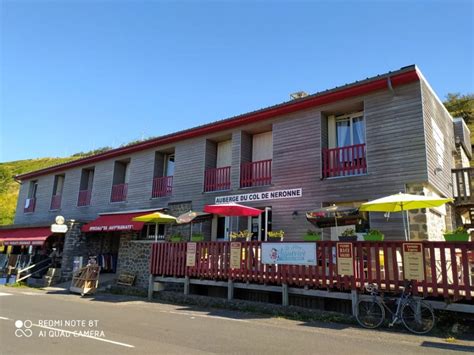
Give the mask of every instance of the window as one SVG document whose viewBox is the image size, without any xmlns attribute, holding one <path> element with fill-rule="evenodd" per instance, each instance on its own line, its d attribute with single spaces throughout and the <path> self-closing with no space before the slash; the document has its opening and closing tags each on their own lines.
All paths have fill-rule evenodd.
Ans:
<svg viewBox="0 0 474 355">
<path fill-rule="evenodd" d="M 128 184 L 130 172 L 129 165 L 130 167 L 130 160 L 116 161 L 115 163 L 113 181 L 112 191 L 111 196 L 111 202 L 117 202 L 126 201 L 127 194 L 128 190 Z"/>
<path fill-rule="evenodd" d="M 166 158 L 165 161 L 164 172 L 165 172 L 164 176 L 174 176 L 175 164 L 175 155 L 173 154 L 168 154 L 164 157 Z"/>
<path fill-rule="evenodd" d="M 36 180 L 32 180 L 34 181 L 30 181 L 29 185 L 27 198 L 25 200 L 24 211 L 25 213 L 29 213 L 34 212 L 36 203 L 36 197 L 38 185 L 38 181 Z"/>
<path fill-rule="evenodd" d="M 173 178 L 175 167 L 175 157 L 174 153 L 170 153 L 156 152 L 155 155 L 154 171 L 154 175 L 152 183 L 152 198 L 159 198 L 171 196 L 172 192 Z"/>
<path fill-rule="evenodd" d="M 365 125 L 362 113 L 357 113 L 355 114 L 347 115 L 336 117 L 336 139 L 337 147 L 343 147 L 366 143 L 365 142 Z"/>
<path fill-rule="evenodd" d="M 92 189 L 94 177 L 94 168 L 87 168 L 82 170 L 80 185 L 80 189 L 78 199 L 78 206 L 86 206 L 90 205 Z"/>
<path fill-rule="evenodd" d="M 140 239 L 145 239 L 154 240 L 156 236 L 157 241 L 158 240 L 163 240 L 165 239 L 164 234 L 165 236 L 165 225 L 163 224 L 145 224 L 140 234 Z M 158 230 L 156 230 L 156 226 L 158 226 Z"/>
<path fill-rule="evenodd" d="M 63 175 L 56 175 L 54 180 L 53 191 L 50 208 L 52 210 L 56 210 L 60 208 L 61 204 L 62 195 L 64 184 L 65 176 Z"/>
</svg>

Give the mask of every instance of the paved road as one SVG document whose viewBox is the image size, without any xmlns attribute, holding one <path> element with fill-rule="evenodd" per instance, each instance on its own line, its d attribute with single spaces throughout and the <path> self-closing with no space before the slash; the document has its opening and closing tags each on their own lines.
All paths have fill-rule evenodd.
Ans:
<svg viewBox="0 0 474 355">
<path fill-rule="evenodd" d="M 474 342 L 461 342 L 449 344 L 438 338 L 417 336 L 384 331 L 370 331 L 351 326 L 316 322 L 302 322 L 231 311 L 213 310 L 146 302 L 137 299 L 131 300 L 118 296 L 99 295 L 88 298 L 81 298 L 77 295 L 61 294 L 23 288 L 16 289 L 0 287 L 0 354 L 11 354 L 176 354 L 230 353 L 237 354 L 382 354 L 438 354 L 474 352 Z"/>
</svg>

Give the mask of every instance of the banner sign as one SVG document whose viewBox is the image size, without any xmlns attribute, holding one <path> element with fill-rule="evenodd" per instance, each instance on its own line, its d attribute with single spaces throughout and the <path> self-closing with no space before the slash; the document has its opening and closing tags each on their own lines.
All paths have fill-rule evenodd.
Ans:
<svg viewBox="0 0 474 355">
<path fill-rule="evenodd" d="M 291 189 L 274 191 L 264 192 L 260 192 L 245 194 L 225 196 L 220 196 L 215 198 L 215 204 L 220 204 L 233 202 L 235 203 L 248 202 L 269 200 L 278 199 L 283 199 L 298 198 L 302 197 L 302 188 Z"/>
<path fill-rule="evenodd" d="M 197 244 L 194 242 L 189 242 L 187 243 L 186 262 L 186 266 L 189 267 L 194 267 L 196 262 L 196 254 Z"/>
<path fill-rule="evenodd" d="M 239 242 L 231 242 L 230 257 L 230 268 L 233 269 L 240 269 L 241 265 L 241 253 L 242 255 L 241 248 L 241 243 Z"/>
<path fill-rule="evenodd" d="M 338 275 L 354 276 L 354 260 L 352 243 L 337 243 L 337 271 Z"/>
<path fill-rule="evenodd" d="M 424 281 L 424 268 L 423 247 L 422 243 L 403 243 L 403 257 L 404 275 L 404 279 L 410 280 Z"/>
<path fill-rule="evenodd" d="M 316 243 L 270 243 L 264 242 L 262 245 L 262 263 L 267 264 L 297 265 L 316 265 Z"/>
</svg>

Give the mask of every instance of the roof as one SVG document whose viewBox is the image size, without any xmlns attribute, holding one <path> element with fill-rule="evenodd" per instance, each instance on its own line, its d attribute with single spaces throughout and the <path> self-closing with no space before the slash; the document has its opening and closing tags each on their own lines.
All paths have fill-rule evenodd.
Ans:
<svg viewBox="0 0 474 355">
<path fill-rule="evenodd" d="M 24 180 L 89 164 L 171 143 L 237 127 L 246 124 L 267 120 L 280 115 L 286 114 L 361 95 L 376 91 L 401 85 L 420 80 L 419 72 L 414 64 L 395 71 L 358 81 L 328 90 L 322 91 L 302 98 L 289 101 L 236 116 L 158 137 L 128 146 L 114 149 L 95 155 L 16 176 L 16 180 Z"/>
</svg>

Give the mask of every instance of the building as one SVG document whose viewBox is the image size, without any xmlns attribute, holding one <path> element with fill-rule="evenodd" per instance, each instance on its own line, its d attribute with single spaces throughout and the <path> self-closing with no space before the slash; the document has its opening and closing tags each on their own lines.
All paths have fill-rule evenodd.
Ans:
<svg viewBox="0 0 474 355">
<path fill-rule="evenodd" d="M 268 230 L 284 230 L 286 240 L 298 240 L 311 226 L 306 219 L 306 211 L 333 204 L 356 206 L 363 202 L 402 191 L 455 198 L 463 206 L 448 205 L 444 208 L 415 211 L 408 215 L 412 239 L 441 240 L 443 231 L 461 223 L 473 223 L 472 169 L 467 168 L 472 157 L 468 129 L 462 120 L 452 118 L 416 66 L 408 66 L 399 70 L 311 95 L 300 97 L 284 103 L 78 160 L 17 176 L 21 185 L 14 225 L 1 231 L 5 237 L 13 230 L 24 230 L 25 240 L 34 235 L 35 228 L 51 225 L 59 214 L 64 216 L 69 226 L 64 238 L 63 273 L 70 275 L 75 257 L 95 255 L 113 255 L 110 268 L 138 273 L 138 285 L 145 285 L 149 253 L 149 237 L 155 234 L 154 226 L 130 222 L 133 216 L 162 209 L 175 216 L 190 210 L 201 211 L 205 205 L 233 200 L 265 211 L 260 217 L 232 219 L 216 215 L 200 224 L 200 229 L 207 240 L 225 240 L 230 227 L 234 230 L 250 229 L 257 240 L 265 240 Z M 371 213 L 368 219 L 371 229 L 381 230 L 389 240 L 403 238 L 401 214 L 392 214 L 388 219 L 383 213 Z M 189 226 L 175 227 L 162 225 L 157 234 L 189 234 Z M 341 232 L 332 227 L 326 238 L 334 238 Z"/>
</svg>

